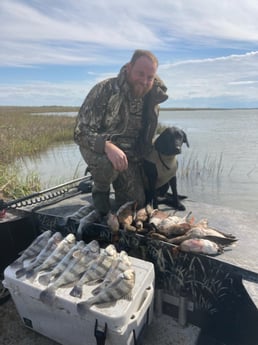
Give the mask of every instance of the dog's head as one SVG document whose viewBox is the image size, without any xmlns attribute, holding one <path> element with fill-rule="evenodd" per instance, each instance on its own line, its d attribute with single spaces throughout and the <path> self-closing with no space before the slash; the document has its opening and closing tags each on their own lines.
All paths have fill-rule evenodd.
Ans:
<svg viewBox="0 0 258 345">
<path fill-rule="evenodd" d="M 168 127 L 158 136 L 154 143 L 154 146 L 156 150 L 162 154 L 169 156 L 172 155 L 176 155 L 181 153 L 181 148 L 184 142 L 189 148 L 189 144 L 186 133 L 182 130 L 176 127 Z"/>
</svg>

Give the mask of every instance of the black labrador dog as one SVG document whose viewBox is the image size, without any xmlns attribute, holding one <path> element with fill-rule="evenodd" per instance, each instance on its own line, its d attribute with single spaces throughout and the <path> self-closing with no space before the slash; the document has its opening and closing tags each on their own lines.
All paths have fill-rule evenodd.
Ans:
<svg viewBox="0 0 258 345">
<path fill-rule="evenodd" d="M 185 196 L 179 196 L 177 190 L 177 179 L 176 174 L 178 166 L 176 155 L 181 154 L 181 148 L 184 142 L 189 148 L 189 145 L 186 133 L 182 130 L 176 127 L 167 128 L 155 139 L 152 150 L 145 158 L 143 164 L 144 172 L 147 178 L 146 197 L 146 204 L 151 204 L 154 208 L 158 208 L 158 203 L 164 203 L 178 210 L 185 210 L 185 206 L 179 200 L 185 198 Z M 170 186 L 173 194 L 167 193 Z"/>
</svg>

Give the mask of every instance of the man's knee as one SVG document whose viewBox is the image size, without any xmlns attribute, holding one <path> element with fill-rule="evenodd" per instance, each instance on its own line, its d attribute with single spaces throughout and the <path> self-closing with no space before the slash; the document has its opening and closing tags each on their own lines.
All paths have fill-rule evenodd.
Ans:
<svg viewBox="0 0 258 345">
<path fill-rule="evenodd" d="M 119 178 L 114 182 L 115 196 L 116 204 L 119 206 L 129 201 L 133 201 L 133 200 L 137 202 L 137 208 L 139 208 L 144 207 L 145 203 L 145 195 L 143 183 L 141 178 L 137 176 L 131 176 L 127 174 L 126 176 L 119 176 Z"/>
<path fill-rule="evenodd" d="M 80 146 L 81 153 L 85 161 L 88 165 L 88 169 L 92 176 L 96 189 L 101 191 L 105 191 L 109 190 L 111 183 L 118 177 L 118 172 L 114 170 L 112 164 L 109 160 L 105 154 L 100 154 L 93 151 Z"/>
</svg>

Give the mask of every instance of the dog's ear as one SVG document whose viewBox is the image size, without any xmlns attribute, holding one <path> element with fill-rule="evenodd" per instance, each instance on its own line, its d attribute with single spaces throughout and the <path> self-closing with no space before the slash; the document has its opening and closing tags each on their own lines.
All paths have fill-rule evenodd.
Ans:
<svg viewBox="0 0 258 345">
<path fill-rule="evenodd" d="M 168 154 L 167 151 L 168 148 L 170 143 L 169 141 L 170 137 L 170 128 L 167 128 L 157 136 L 154 142 L 154 147 L 159 153 L 164 154 Z"/>
<path fill-rule="evenodd" d="M 190 147 L 186 133 L 182 130 L 183 136 L 183 143 L 186 143 L 187 147 Z"/>
</svg>

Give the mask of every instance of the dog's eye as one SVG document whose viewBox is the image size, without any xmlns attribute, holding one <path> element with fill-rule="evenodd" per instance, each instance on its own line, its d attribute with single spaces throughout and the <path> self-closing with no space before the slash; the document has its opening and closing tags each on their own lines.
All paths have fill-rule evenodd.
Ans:
<svg viewBox="0 0 258 345">
<path fill-rule="evenodd" d="M 175 136 L 176 139 L 181 139 L 182 138 L 182 134 L 180 133 L 176 133 Z"/>
</svg>

